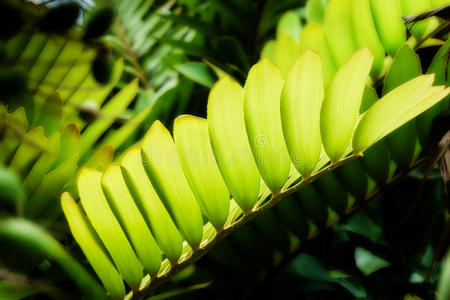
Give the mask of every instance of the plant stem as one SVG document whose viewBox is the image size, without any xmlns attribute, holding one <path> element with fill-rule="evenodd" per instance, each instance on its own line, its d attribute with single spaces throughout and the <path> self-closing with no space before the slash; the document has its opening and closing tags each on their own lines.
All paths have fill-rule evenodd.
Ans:
<svg viewBox="0 0 450 300">
<path fill-rule="evenodd" d="M 208 252 L 211 248 L 223 239 L 238 229 L 277 204 L 283 199 L 296 192 L 302 188 L 345 163 L 362 157 L 362 154 L 353 154 L 337 162 L 328 165 L 310 177 L 306 178 L 295 184 L 287 188 L 279 194 L 274 195 L 267 201 L 256 207 L 251 211 L 217 233 L 215 237 L 207 243 L 196 250 L 190 256 L 174 266 L 166 273 L 152 280 L 150 284 L 143 288 L 135 294 L 128 294 L 127 299 L 143 299 L 151 294 L 162 284 L 168 280 L 172 276 L 191 264 L 195 262 Z M 374 199 L 386 189 L 379 189 L 366 197 L 367 200 L 361 201 L 354 208 L 346 217 L 350 216 L 361 210 L 369 204 Z M 425 160 L 418 160 L 411 168 L 408 172 L 397 175 L 388 182 L 386 186 L 391 186 L 408 174 L 408 173 L 422 164 Z"/>
<path fill-rule="evenodd" d="M 122 25 L 120 21 L 116 18 L 115 26 L 115 30 L 118 35 L 121 39 L 125 47 L 126 56 L 137 72 L 138 77 L 140 81 L 143 85 L 144 89 L 148 89 L 151 87 L 147 79 L 147 75 L 146 71 L 142 68 L 139 62 L 138 57 L 132 49 L 132 45 L 128 38 L 127 38 L 125 30 Z"/>
</svg>

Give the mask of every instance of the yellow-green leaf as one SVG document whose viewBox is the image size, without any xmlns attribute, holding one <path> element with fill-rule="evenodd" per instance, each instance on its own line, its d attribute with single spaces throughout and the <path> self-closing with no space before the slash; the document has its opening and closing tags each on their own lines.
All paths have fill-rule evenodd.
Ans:
<svg viewBox="0 0 450 300">
<path fill-rule="evenodd" d="M 394 130 L 421 113 L 441 100 L 448 95 L 450 88 L 438 87 L 431 87 L 434 80 L 434 74 L 419 76 L 396 88 L 390 92 L 373 105 L 364 115 L 360 121 L 353 137 L 353 148 L 355 153 L 360 153 Z"/>
<path fill-rule="evenodd" d="M 378 36 L 373 18 L 369 0 L 350 0 L 350 6 L 352 27 L 356 45 L 359 48 L 365 46 L 369 48 L 374 56 L 374 62 L 371 74 L 375 76 L 379 75 L 382 71 L 384 66 L 385 50 Z"/>
<path fill-rule="evenodd" d="M 211 147 L 207 121 L 204 119 L 192 116 L 185 115 L 177 118 L 174 123 L 174 137 L 176 145 L 182 164 L 185 175 L 201 207 L 204 214 L 216 229 L 222 229 L 227 219 L 229 209 L 230 195 L 220 173 Z"/>
<path fill-rule="evenodd" d="M 322 66 L 319 55 L 310 50 L 306 50 L 296 61 L 287 78 L 283 90 L 281 98 L 281 119 L 283 127 L 283 131 L 290 157 L 295 167 L 303 177 L 308 177 L 314 169 L 319 159 L 322 146 L 320 132 L 320 113 L 324 92 L 322 70 Z"/>
<path fill-rule="evenodd" d="M 322 62 L 324 82 L 324 86 L 327 87 L 331 81 L 337 69 L 333 59 L 328 45 L 325 39 L 325 34 L 323 29 L 320 25 L 313 22 L 309 22 L 303 29 L 300 39 L 300 52 L 302 52 L 309 48 L 319 53 Z"/>
<path fill-rule="evenodd" d="M 17 172 L 24 178 L 32 166 L 39 156 L 47 146 L 47 140 L 44 135 L 44 131 L 42 127 L 36 127 L 31 130 L 24 135 L 23 136 L 20 144 L 15 153 L 9 166 L 9 168 L 13 169 Z"/>
<path fill-rule="evenodd" d="M 50 214 L 58 216 L 60 213 L 60 209 L 59 205 L 51 205 L 52 201 L 61 194 L 61 191 L 68 181 L 73 177 L 77 170 L 78 155 L 74 155 L 69 159 L 62 163 L 56 168 L 44 176 L 41 182 L 27 201 L 25 208 L 25 215 L 31 217 L 35 217 L 44 211 L 50 215 Z"/>
<path fill-rule="evenodd" d="M 280 36 L 277 38 L 276 43 L 274 55 L 274 61 L 279 67 L 282 74 L 285 79 L 292 65 L 299 54 L 300 53 L 298 44 L 295 39 L 286 33 L 282 32 Z"/>
<path fill-rule="evenodd" d="M 121 161 L 121 165 L 124 178 L 131 193 L 136 203 L 148 224 L 159 246 L 165 255 L 171 262 L 175 263 L 181 255 L 182 245 L 183 240 L 175 225 L 169 215 L 148 178 L 144 168 L 141 156 L 141 149 L 137 147 L 131 147 L 124 155 Z"/>
<path fill-rule="evenodd" d="M 137 256 L 145 269 L 149 272 L 151 276 L 156 275 L 159 270 L 161 262 L 161 252 L 146 224 L 146 223 L 129 192 L 123 178 L 120 166 L 112 163 L 104 172 L 102 178 L 102 184 L 103 190 L 110 206 L 121 224 L 135 251 Z"/>
<path fill-rule="evenodd" d="M 28 173 L 26 177 L 23 182 L 24 187 L 28 192 L 33 191 L 47 173 L 50 170 L 58 155 L 60 150 L 60 136 L 59 132 L 55 132 L 48 140 L 46 147 L 39 158 Z"/>
<path fill-rule="evenodd" d="M 370 0 L 372 12 L 378 34 L 383 45 L 389 55 L 394 56 L 398 49 L 403 45 L 406 40 L 406 29 L 401 18 L 402 16 L 401 5 L 400 0 Z"/>
<path fill-rule="evenodd" d="M 288 34 L 290 36 L 296 41 L 299 39 L 301 30 L 301 23 L 299 15 L 296 11 L 293 10 L 289 10 L 291 11 L 288 11 L 283 14 L 278 22 L 276 31 L 276 35 L 277 39 L 281 37 L 282 33 Z"/>
<path fill-rule="evenodd" d="M 227 76 L 223 76 L 212 89 L 209 96 L 207 111 L 208 119 L 207 119 L 212 148 L 219 168 L 226 184 L 234 199 L 244 212 L 250 211 L 257 199 L 260 186 L 260 178 L 250 146 L 245 127 L 243 107 L 243 92 L 241 86 Z"/>
<path fill-rule="evenodd" d="M 321 135 L 324 147 L 327 154 L 330 159 L 335 162 L 342 158 L 347 148 L 349 147 L 358 118 L 360 106 L 364 90 L 366 80 L 372 65 L 373 57 L 368 48 L 362 48 L 355 53 L 338 71 L 332 81 L 326 93 L 321 110 Z"/>
<path fill-rule="evenodd" d="M 62 113 L 62 108 L 63 102 L 58 94 L 51 94 L 46 98 L 44 103 L 41 108 L 38 116 L 34 126 L 43 126 L 46 136 L 50 136 L 59 129 L 61 121 Z"/>
<path fill-rule="evenodd" d="M 422 74 L 421 62 L 419 56 L 405 43 L 397 52 L 390 68 L 385 78 L 383 88 L 383 96 L 396 87 Z M 416 121 L 412 120 L 390 134 L 387 138 L 387 143 L 391 156 L 398 165 L 402 168 L 408 168 L 414 157 L 415 147 L 417 138 Z"/>
<path fill-rule="evenodd" d="M 113 299 L 122 299 L 125 294 L 125 289 L 121 275 L 119 273 L 111 261 L 99 238 L 78 206 L 68 192 L 64 192 L 61 198 L 61 203 L 63 210 L 71 231 L 75 239 L 80 246 L 89 262 L 90 263 L 108 292 Z"/>
<path fill-rule="evenodd" d="M 245 121 L 249 142 L 257 165 L 263 179 L 266 184 L 273 193 L 278 193 L 281 189 L 288 178 L 290 166 L 290 160 L 283 136 L 280 112 L 280 97 L 284 82 L 281 74 L 278 68 L 266 59 L 261 59 L 263 60 L 251 68 L 244 89 L 244 113 Z"/>
<path fill-rule="evenodd" d="M 126 282 L 131 286 L 133 290 L 137 290 L 140 284 L 142 277 L 142 266 L 138 260 L 129 242 L 118 221 L 115 217 L 103 193 L 101 186 L 101 178 L 102 174 L 98 171 L 93 169 L 83 169 L 80 174 L 77 181 L 78 189 L 83 208 L 87 215 L 90 222 L 104 244 L 116 266 Z"/>
<path fill-rule="evenodd" d="M 74 156 L 79 154 L 81 137 L 78 129 L 75 124 L 69 122 L 64 128 L 61 135 L 60 150 L 59 156 L 55 162 L 54 167 L 58 166 L 62 163 Z"/>
<path fill-rule="evenodd" d="M 337 66 L 343 65 L 352 55 L 357 49 L 352 33 L 352 29 L 350 7 L 350 0 L 330 0 L 326 9 L 324 17 L 324 28 L 326 40 L 333 58 Z"/>
<path fill-rule="evenodd" d="M 6 115 L 5 124 L 6 128 L 5 129 L 3 138 L 0 142 L 0 149 L 3 149 L 0 152 L 0 162 L 4 163 L 11 158 L 11 156 L 20 144 L 21 136 L 25 135 L 28 125 L 27 119 L 25 113 L 24 107 L 20 107 L 12 113 Z"/>
<path fill-rule="evenodd" d="M 176 148 L 173 140 L 169 132 L 160 121 L 155 121 L 152 126 L 142 145 L 144 166 L 157 192 L 186 240 L 192 248 L 197 248 L 200 244 L 203 232 L 203 222 L 201 210 L 183 172 Z"/>
<path fill-rule="evenodd" d="M 101 171 L 110 163 L 111 163 L 114 157 L 114 150 L 112 146 L 108 145 L 106 145 L 97 150 L 89 159 L 84 165 L 84 167 L 89 168 L 93 168 L 98 170 Z"/>
</svg>

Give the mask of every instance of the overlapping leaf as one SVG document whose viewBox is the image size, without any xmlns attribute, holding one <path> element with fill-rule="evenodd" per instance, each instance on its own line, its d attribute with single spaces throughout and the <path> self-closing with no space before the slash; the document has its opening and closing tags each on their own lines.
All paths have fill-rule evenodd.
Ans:
<svg viewBox="0 0 450 300">
<path fill-rule="evenodd" d="M 84 170 L 78 181 L 79 194 L 89 222 L 71 228 L 78 237 L 87 226 L 99 235 L 96 246 L 83 246 L 84 251 L 105 247 L 118 271 L 135 290 L 143 278 L 142 269 L 146 259 L 140 255 L 142 245 L 135 244 L 133 235 L 149 231 L 160 248 L 174 266 L 201 252 L 215 236 L 228 231 L 239 222 L 239 208 L 228 199 L 230 193 L 244 213 L 243 219 L 262 208 L 264 201 L 272 194 L 277 201 L 286 196 L 292 188 L 296 190 L 299 174 L 290 170 L 292 162 L 305 177 L 298 184 L 306 184 L 309 177 L 314 178 L 328 163 L 339 164 L 351 151 L 351 139 L 355 155 L 362 153 L 381 138 L 445 97 L 450 91 L 442 87 L 432 87 L 433 76 L 420 76 L 395 89 L 371 106 L 365 103 L 368 107 L 357 127 L 366 79 L 371 69 L 373 57 L 366 47 L 354 54 L 335 75 L 328 90 L 323 92 L 322 68 L 317 54 L 307 51 L 297 60 L 285 81 L 277 67 L 266 60 L 262 60 L 251 71 L 244 90 L 236 83 L 227 77 L 222 78 L 211 91 L 208 107 L 208 121 L 188 116 L 179 117 L 175 125 L 175 143 L 167 129 L 159 122 L 155 122 L 139 148 L 133 148 L 125 156 L 120 166 L 112 165 L 105 174 L 92 170 Z M 318 194 L 311 185 L 299 194 L 305 211 L 317 227 L 328 226 L 338 219 L 336 211 L 347 212 L 353 203 L 343 191 L 343 202 L 333 204 L 334 210 L 327 206 L 328 198 Z M 151 273 L 150 280 L 144 279 L 141 289 L 145 289 L 158 276 L 165 276 L 169 271 L 167 261 L 163 262 L 158 275 Z M 187 242 L 183 255 L 178 259 L 179 239 L 178 230 Z M 164 224 L 171 224 L 170 217 L 175 225 L 163 236 Z M 292 161 L 296 150 L 305 154 L 299 161 Z M 76 206 L 68 204 L 65 213 L 69 216 Z M 290 110 L 298 110 L 302 118 L 296 120 Z M 106 181 L 112 169 L 116 173 L 108 185 Z M 125 192 L 120 205 L 113 199 Z M 96 270 L 105 282 L 105 270 Z M 323 158 L 322 143 L 330 159 Z M 314 76 L 305 76 L 306 72 L 313 70 Z M 150 242 L 146 244 L 148 251 L 153 247 Z M 113 291 L 120 290 L 120 286 L 109 288 Z M 142 219 L 149 228 L 142 228 Z M 314 140 L 314 144 L 308 144 L 307 139 Z M 152 220 L 152 216 L 160 216 L 158 220 Z M 360 193 L 365 198 L 366 188 Z M 321 106 L 322 94 L 325 100 Z M 344 185 L 351 191 L 353 187 Z M 228 212 L 228 220 L 223 223 Z"/>
</svg>

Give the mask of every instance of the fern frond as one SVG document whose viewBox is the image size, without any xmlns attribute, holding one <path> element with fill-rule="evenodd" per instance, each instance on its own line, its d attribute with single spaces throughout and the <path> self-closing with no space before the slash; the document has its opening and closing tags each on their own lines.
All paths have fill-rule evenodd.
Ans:
<svg viewBox="0 0 450 300">
<path fill-rule="evenodd" d="M 86 168 L 77 179 L 81 202 L 90 222 L 78 228 L 69 209 L 74 206 L 74 200 L 66 193 L 62 202 L 72 231 L 85 230 L 91 226 L 107 249 L 102 255 L 111 255 L 112 261 L 136 293 L 140 293 L 206 252 L 214 243 L 296 191 L 309 188 L 310 183 L 337 167 L 357 158 L 374 143 L 445 97 L 450 91 L 442 87 L 432 87 L 433 75 L 420 76 L 398 87 L 369 108 L 363 115 L 359 114 L 365 82 L 372 63 L 372 55 L 363 47 L 335 75 L 329 89 L 324 92 L 324 103 L 320 112 L 309 103 L 321 88 L 322 77 L 315 78 L 312 83 L 304 84 L 309 78 L 301 75 L 311 69 L 321 71 L 320 59 L 309 68 L 303 68 L 304 56 L 319 56 L 309 51 L 302 54 L 284 81 L 277 67 L 264 59 L 250 70 L 244 90 L 228 77 L 222 78 L 211 91 L 208 107 L 208 120 L 187 116 L 177 119 L 174 129 L 175 142 L 166 128 L 159 122 L 154 123 L 139 148 L 125 154 L 119 168 L 115 165 L 108 166 L 104 174 Z M 173 223 L 186 242 L 178 257 L 163 261 L 158 274 L 144 280 L 139 287 L 136 272 L 144 268 L 152 275 L 156 270 L 146 267 L 134 240 L 112 241 L 112 233 L 120 231 L 130 237 L 144 229 L 140 226 L 132 225 L 124 217 L 133 210 L 146 221 L 149 228 L 166 228 Z M 296 140 L 296 133 L 303 127 L 281 126 L 294 122 L 298 116 L 280 112 L 280 98 L 308 112 L 317 129 L 304 133 L 320 137 L 325 150 L 319 153 L 308 146 L 309 140 Z M 153 235 L 163 255 L 181 247 L 178 234 L 162 236 L 155 231 Z M 114 186 L 122 186 L 132 210 L 123 208 L 114 203 L 117 196 L 105 182 L 114 168 Z M 324 214 L 312 220 L 319 226 L 328 226 L 335 221 L 333 210 L 326 209 Z M 318 211 L 319 203 L 306 196 L 303 204 L 308 215 Z M 84 252 L 88 252 L 92 244 L 77 239 Z M 157 221 L 148 217 L 159 213 L 171 216 Z M 157 206 L 143 206 L 149 194 Z M 98 274 L 102 273 L 101 265 L 91 261 Z M 371 190 L 365 189 L 363 199 L 373 191 L 374 185 Z M 302 161 L 309 162 L 312 167 L 303 168 Z M 286 164 L 287 170 L 280 171 L 280 164 Z M 102 214 L 108 215 L 107 221 L 101 219 Z M 201 212 L 209 222 L 203 223 Z M 227 200 L 229 192 L 235 200 Z M 351 203 L 344 210 L 353 209 Z M 304 152 L 299 157 L 297 148 Z M 110 222 L 116 224 L 114 228 L 109 227 Z M 346 125 L 338 125 L 353 119 Z M 392 122 L 380 121 L 389 118 Z M 293 80 L 297 85 L 288 84 Z"/>
</svg>

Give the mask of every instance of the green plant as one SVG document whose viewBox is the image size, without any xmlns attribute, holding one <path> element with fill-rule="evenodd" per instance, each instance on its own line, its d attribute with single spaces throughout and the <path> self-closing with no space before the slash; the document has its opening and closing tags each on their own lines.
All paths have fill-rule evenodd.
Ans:
<svg viewBox="0 0 450 300">
<path fill-rule="evenodd" d="M 125 280 L 137 292 L 141 281 L 141 262 L 150 274 L 157 274 L 161 257 L 153 256 L 147 264 L 141 252 L 143 234 L 150 240 L 146 245 L 156 245 L 143 217 L 139 213 L 138 206 L 148 214 L 166 214 L 166 218 L 158 222 L 150 215 L 146 217 L 152 228 L 166 228 L 171 222 L 164 209 L 156 210 L 154 206 L 144 208 L 153 184 L 153 202 L 161 199 L 186 242 L 183 258 L 178 234 L 163 237 L 171 239 L 170 245 L 161 251 L 169 257 L 161 269 L 166 270 L 171 263 L 173 269 L 190 255 L 194 258 L 202 254 L 208 246 L 267 208 L 345 161 L 356 158 L 365 150 L 386 135 L 448 95 L 448 90 L 431 87 L 433 76 L 417 77 L 389 93 L 370 108 L 364 115 L 355 130 L 366 77 L 369 73 L 373 58 L 367 49 L 361 49 L 337 73 L 325 95 L 321 111 L 297 101 L 309 99 L 313 95 L 322 98 L 316 91 L 323 91 L 320 58 L 308 50 L 299 58 L 285 84 L 277 68 L 269 62 L 264 60 L 255 66 L 250 73 L 243 94 L 240 86 L 224 77 L 211 92 L 208 108 L 209 121 L 187 117 L 177 119 L 174 130 L 176 147 L 167 130 L 159 122 L 153 125 L 142 144 L 142 161 L 139 149 L 128 152 L 123 158 L 120 169 L 114 165 L 108 168 L 103 175 L 97 171 L 87 169 L 79 175 L 78 188 L 82 203 L 90 221 Z M 293 172 L 290 178 L 290 158 L 282 140 L 289 138 L 302 127 L 284 127 L 284 139 L 281 125 L 297 119 L 290 114 L 277 115 L 281 90 L 282 99 L 310 112 L 309 116 L 316 120 L 301 120 L 316 126 L 314 131 L 309 129 L 304 133 L 311 135 L 309 140 L 290 140 L 287 144 L 292 157 L 296 158 L 293 145 L 304 150 L 302 157 L 312 157 L 308 160 L 294 160 L 294 166 L 303 173 L 301 182 L 299 173 Z M 74 202 L 66 193 L 62 198 L 65 212 L 75 236 L 81 236 L 78 230 L 86 231 L 90 224 L 73 215 Z M 306 73 L 305 60 L 317 71 L 318 77 L 309 84 L 290 86 L 289 81 Z M 305 146 L 314 136 L 323 141 L 325 151 L 332 161 L 323 156 L 319 161 L 320 148 L 306 152 Z M 101 249 L 98 244 L 78 239 L 88 258 L 94 246 L 98 256 Z M 227 207 L 220 204 L 228 200 L 226 184 L 238 205 L 232 205 L 226 225 Z M 113 297 L 124 297 L 116 289 L 123 284 L 119 276 L 115 289 L 110 291 Z M 204 230 L 200 207 L 211 222 Z M 94 268 L 100 274 L 104 273 L 102 265 L 91 259 Z M 132 247 L 125 239 L 125 235 L 118 235 L 121 226 L 131 239 Z M 346 159 L 352 134 L 354 154 Z M 200 162 L 191 159 L 192 150 L 200 153 Z M 346 104 L 342 103 L 342 95 L 354 95 Z M 217 195 L 218 189 L 206 189 L 213 186 L 223 187 L 223 195 Z M 259 193 L 259 175 L 266 184 Z M 228 159 L 237 152 L 244 160 Z M 161 237 L 154 230 L 155 238 L 162 248 Z M 185 144 L 182 137 L 188 136 L 191 144 Z M 210 160 L 214 152 L 217 163 Z M 304 162 L 311 166 L 304 171 Z M 124 191 L 128 184 L 130 190 L 129 194 Z M 119 222 L 115 221 L 113 213 L 117 214 Z M 135 248 L 139 259 L 134 254 L 131 247 Z M 239 103 L 245 103 L 243 112 Z M 267 103 L 259 105 L 263 98 Z M 99 239 L 93 234 L 92 241 Z M 338 117 L 344 124 L 339 125 Z M 299 97 L 303 92 L 307 97 Z M 231 106 L 230 101 L 238 101 Z M 170 255 L 174 250 L 178 255 Z M 209 182 L 205 182 L 205 173 Z"/>
<path fill-rule="evenodd" d="M 19 74 L 24 66 L 30 67 L 32 97 L 28 96 L 1 106 L 4 157 L 3 164 L 20 173 L 26 196 L 10 196 L 5 200 L 14 202 L 18 213 L 39 220 L 57 216 L 60 209 L 51 202 L 63 189 L 62 206 L 73 235 L 112 298 L 141 298 L 151 293 L 170 277 L 201 257 L 226 236 L 263 213 L 254 223 L 262 231 L 283 232 L 283 238 L 270 234 L 268 238 L 282 251 L 277 260 L 289 260 L 289 253 L 298 251 L 300 243 L 352 213 L 425 161 L 432 119 L 448 110 L 447 89 L 433 85 L 448 85 L 446 56 L 449 44 L 441 30 L 449 22 L 433 17 L 406 28 L 400 21 L 400 15 L 415 13 L 438 4 L 397 1 L 381 4 L 374 1 L 331 0 L 327 7 L 325 1 L 308 1 L 306 7 L 283 14 L 277 26 L 277 39 L 267 43 L 262 52 L 263 59 L 250 70 L 243 90 L 232 77 L 242 82 L 259 47 L 282 10 L 294 8 L 297 3 L 270 1 L 261 6 L 248 1 L 227 4 L 215 1 L 216 7 L 196 1 L 167 2 L 149 1 L 113 2 L 118 18 L 111 33 L 99 39 L 107 30 L 94 33 L 88 28 L 101 21 L 110 22 L 112 9 L 105 7 L 92 14 L 79 40 L 64 35 L 55 40 L 42 33 L 20 34 L 4 43 L 6 56 Z M 159 117 L 168 122 L 173 114 L 178 115 L 196 95 L 193 81 L 209 87 L 216 79 L 211 69 L 221 78 L 210 92 L 206 120 L 188 115 L 175 119 L 173 137 L 158 120 L 140 141 L 141 131 Z M 0 223 L 0 237 L 20 243 L 22 222 L 11 219 Z M 428 65 L 414 52 L 435 45 L 443 45 L 426 71 L 436 75 L 422 75 L 422 65 Z M 250 245 L 251 232 L 246 225 L 231 238 L 250 251 L 260 252 Z M 71 275 L 70 269 L 56 252 L 46 251 Z M 275 210 L 282 216 L 282 224 L 267 210 L 282 200 Z M 112 45 L 113 55 L 126 58 L 112 65 L 108 44 Z M 241 22 L 231 13 L 234 8 L 247 17 Z M 18 179 L 4 171 L 5 184 Z M 236 38 L 226 37 L 231 27 L 238 33 Z M 221 32 L 211 29 L 218 20 L 223 27 Z M 45 237 L 41 245 L 59 244 Z M 389 8 L 389 15 L 382 17 L 379 8 Z M 74 53 L 80 54 L 75 61 L 64 59 Z M 89 296 L 99 292 L 96 288 L 85 291 Z M 66 160 L 72 162 L 71 168 L 62 167 Z M 76 283 L 81 273 L 74 272 L 73 279 Z M 82 42 L 95 48 L 83 50 Z M 116 163 L 110 164 L 114 159 L 113 148 L 117 150 Z M 123 280 L 132 288 L 128 295 Z M 73 200 L 80 197 L 82 209 Z M 249 24 L 256 25 L 255 31 L 248 30 Z M 311 22 L 302 28 L 303 19 Z M 412 34 L 407 41 L 407 28 Z"/>
</svg>

